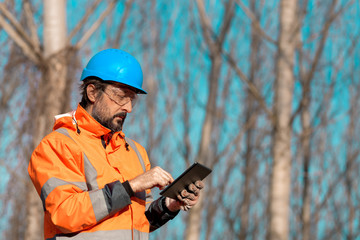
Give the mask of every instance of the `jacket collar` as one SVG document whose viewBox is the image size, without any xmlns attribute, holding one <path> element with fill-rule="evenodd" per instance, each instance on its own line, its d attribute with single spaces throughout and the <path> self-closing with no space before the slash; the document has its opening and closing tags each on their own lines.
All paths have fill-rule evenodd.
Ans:
<svg viewBox="0 0 360 240">
<path fill-rule="evenodd" d="M 103 126 L 98 122 L 78 103 L 77 110 L 67 113 L 55 116 L 54 130 L 63 127 L 75 130 L 75 131 L 79 130 L 79 134 L 84 131 L 91 135 L 99 138 L 103 136 L 108 136 L 111 134 L 111 130 Z M 124 139 L 126 135 L 121 131 L 115 133 L 111 135 L 111 139 Z"/>
<path fill-rule="evenodd" d="M 75 121 L 75 125 L 77 123 L 80 130 L 83 129 L 98 137 L 109 134 L 111 130 L 103 126 L 92 117 L 79 103 L 78 106 L 73 117 L 73 121 Z"/>
</svg>

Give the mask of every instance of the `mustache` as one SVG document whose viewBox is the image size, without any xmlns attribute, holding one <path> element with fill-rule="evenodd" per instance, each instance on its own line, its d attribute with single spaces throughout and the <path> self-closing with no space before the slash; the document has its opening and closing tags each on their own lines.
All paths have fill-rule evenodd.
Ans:
<svg viewBox="0 0 360 240">
<path fill-rule="evenodd" d="M 124 119 L 126 118 L 127 114 L 126 112 L 122 112 L 120 113 L 119 113 L 113 116 L 113 118 L 120 117 Z"/>
</svg>

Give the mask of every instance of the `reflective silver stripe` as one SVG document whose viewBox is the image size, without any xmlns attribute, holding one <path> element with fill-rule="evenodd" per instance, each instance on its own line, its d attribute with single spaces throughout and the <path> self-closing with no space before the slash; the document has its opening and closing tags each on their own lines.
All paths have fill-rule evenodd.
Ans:
<svg viewBox="0 0 360 240">
<path fill-rule="evenodd" d="M 125 137 L 125 140 L 131 147 L 136 153 L 139 161 L 140 162 L 144 172 L 146 171 L 146 169 L 144 161 L 133 140 L 129 138 Z M 136 197 L 142 200 L 147 201 L 147 197 L 145 191 L 141 191 L 143 192 L 137 192 L 133 195 Z M 147 209 L 150 204 L 146 204 L 146 209 Z"/>
<path fill-rule="evenodd" d="M 46 240 L 102 240 L 107 239 L 118 240 L 125 240 L 129 239 L 140 240 L 148 240 L 149 236 L 149 233 L 143 232 L 137 231 L 139 230 L 134 230 L 134 238 L 132 238 L 132 230 L 124 229 L 126 230 L 111 230 L 107 231 L 87 232 L 81 232 L 77 234 L 70 234 L 68 235 L 64 234 L 55 236 Z"/>
<path fill-rule="evenodd" d="M 45 201 L 47 197 L 56 187 L 66 185 L 74 185 L 81 189 L 83 191 L 87 191 L 87 187 L 85 182 L 70 182 L 66 181 L 53 177 L 52 177 L 48 179 L 42 187 L 40 196 L 43 203 L 43 206 L 45 210 Z"/>
<path fill-rule="evenodd" d="M 107 206 L 103 191 L 99 189 L 100 190 L 94 190 L 90 192 L 89 193 L 89 194 L 96 220 L 98 222 L 107 216 L 108 216 L 109 212 Z"/>
<path fill-rule="evenodd" d="M 96 170 L 89 160 L 85 153 L 83 152 L 84 165 L 84 169 L 86 181 L 87 183 L 87 187 L 89 191 L 99 189 L 97 181 L 97 172 Z M 59 129 L 54 130 L 68 137 L 74 141 L 76 144 L 76 142 L 70 135 L 67 129 L 63 128 L 59 128 Z"/>
<path fill-rule="evenodd" d="M 131 147 L 136 153 L 141 164 L 144 171 L 145 173 L 146 169 L 145 164 L 142 157 L 137 148 L 135 144 L 132 139 L 125 137 L 125 140 Z"/>
<path fill-rule="evenodd" d="M 62 128 L 58 128 L 60 129 L 56 129 L 55 131 L 60 133 L 72 139 L 69 134 L 67 130 L 68 129 Z"/>
<path fill-rule="evenodd" d="M 137 230 L 134 230 L 134 234 L 133 239 L 140 240 L 148 240 L 149 236 L 149 233 L 141 232 Z"/>
<path fill-rule="evenodd" d="M 84 165 L 85 179 L 86 177 L 87 186 L 89 190 L 89 191 L 99 189 L 97 181 L 97 172 L 95 168 L 91 163 L 85 153 L 83 153 Z"/>
</svg>

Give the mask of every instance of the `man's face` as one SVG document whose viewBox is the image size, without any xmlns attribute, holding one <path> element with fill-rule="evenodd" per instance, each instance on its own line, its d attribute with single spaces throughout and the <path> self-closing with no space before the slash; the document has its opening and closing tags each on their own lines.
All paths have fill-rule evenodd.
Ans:
<svg viewBox="0 0 360 240">
<path fill-rule="evenodd" d="M 99 96 L 95 102 L 93 108 L 91 115 L 97 121 L 105 127 L 110 129 L 112 132 L 116 132 L 121 131 L 124 122 L 127 114 L 131 112 L 137 98 L 137 94 L 131 89 L 113 85 L 108 85 L 104 91 L 99 92 Z"/>
</svg>

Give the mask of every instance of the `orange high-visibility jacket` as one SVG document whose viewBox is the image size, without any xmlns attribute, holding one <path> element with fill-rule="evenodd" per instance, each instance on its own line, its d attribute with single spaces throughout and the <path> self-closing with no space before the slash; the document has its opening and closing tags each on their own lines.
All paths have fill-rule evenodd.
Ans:
<svg viewBox="0 0 360 240">
<path fill-rule="evenodd" d="M 76 111 L 57 116 L 54 127 L 54 131 L 43 139 L 32 154 L 28 169 L 30 177 L 42 201 L 44 210 L 44 229 L 45 239 L 84 239 L 88 240 L 97 239 L 148 239 L 149 228 L 155 229 L 177 215 L 164 208 L 164 198 L 152 202 L 151 191 L 132 193 L 126 181 L 132 179 L 150 169 L 150 163 L 145 149 L 137 143 L 125 137 L 122 132 L 112 133 L 95 120 L 79 105 Z"/>
</svg>

